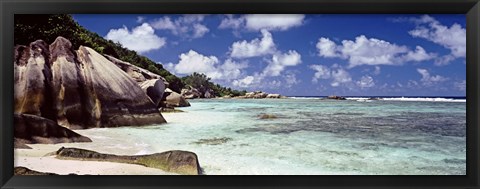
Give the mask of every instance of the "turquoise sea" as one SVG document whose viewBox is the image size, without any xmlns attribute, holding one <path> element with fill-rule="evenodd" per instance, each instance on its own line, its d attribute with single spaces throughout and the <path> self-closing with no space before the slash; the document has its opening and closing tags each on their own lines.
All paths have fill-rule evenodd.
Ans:
<svg viewBox="0 0 480 189">
<path fill-rule="evenodd" d="M 196 153 L 205 175 L 250 175 L 254 174 L 271 175 L 406 175 L 466 175 L 466 104 L 464 100 L 414 100 L 390 99 L 365 102 L 362 98 L 339 101 L 335 100 L 324 100 L 317 98 L 290 98 L 288 99 L 202 99 L 190 100 L 192 107 L 180 108 L 184 113 L 163 113 L 168 123 L 156 126 L 89 129 L 81 132 L 96 141 L 108 141 L 103 148 L 118 154 L 144 154 L 160 152 L 168 150 L 188 150 Z M 262 114 L 275 115 L 275 119 L 259 119 Z"/>
</svg>

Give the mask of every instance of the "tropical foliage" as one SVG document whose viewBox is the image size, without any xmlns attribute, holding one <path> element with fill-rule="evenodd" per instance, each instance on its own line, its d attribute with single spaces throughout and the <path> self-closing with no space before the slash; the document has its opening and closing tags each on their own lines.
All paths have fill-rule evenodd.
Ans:
<svg viewBox="0 0 480 189">
<path fill-rule="evenodd" d="M 70 40 L 74 48 L 77 49 L 81 46 L 88 46 L 100 53 L 111 55 L 121 60 L 128 62 L 162 76 L 170 83 L 169 88 L 179 93 L 187 85 L 197 88 L 209 88 L 214 90 L 216 96 L 232 95 L 237 96 L 242 94 L 242 92 L 223 87 L 217 84 L 212 83 L 206 75 L 195 73 L 181 79 L 167 71 L 161 64 L 158 64 L 144 56 L 138 54 L 134 51 L 125 48 L 120 44 L 110 40 L 105 39 L 97 34 L 86 29 L 78 24 L 71 15 L 62 14 L 54 15 L 39 15 L 17 14 L 14 18 L 15 29 L 14 30 L 14 43 L 17 45 L 27 45 L 31 42 L 36 40 L 41 39 L 50 44 L 59 36 L 65 37 Z"/>
<path fill-rule="evenodd" d="M 179 93 L 184 86 L 180 79 L 163 68 L 162 64 L 158 64 L 147 58 L 138 54 L 134 51 L 124 48 L 121 44 L 105 39 L 97 34 L 89 31 L 80 25 L 69 15 L 64 14 L 56 15 L 39 15 L 17 14 L 14 18 L 14 22 L 15 26 L 14 31 L 14 43 L 17 45 L 27 45 L 31 42 L 36 40 L 41 39 L 50 44 L 59 36 L 65 37 L 70 40 L 75 49 L 82 45 L 90 47 L 100 53 L 107 54 L 145 69 L 162 76 L 170 83 L 170 88 Z"/>
<path fill-rule="evenodd" d="M 182 80 L 186 86 L 190 86 L 194 88 L 198 89 L 203 92 L 207 90 L 208 89 L 212 89 L 214 92 L 216 96 L 224 96 L 228 95 L 233 96 L 238 96 L 245 95 L 246 91 L 243 91 L 233 90 L 230 88 L 223 87 L 218 84 L 215 84 L 209 80 L 212 78 L 208 78 L 205 74 L 195 72 L 195 73 L 192 74 L 188 76 L 182 78 Z"/>
</svg>

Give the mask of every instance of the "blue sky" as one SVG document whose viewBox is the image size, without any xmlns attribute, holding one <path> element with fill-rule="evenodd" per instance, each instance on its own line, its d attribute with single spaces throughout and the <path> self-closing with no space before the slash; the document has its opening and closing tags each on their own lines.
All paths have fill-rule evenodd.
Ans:
<svg viewBox="0 0 480 189">
<path fill-rule="evenodd" d="M 216 83 L 237 89 L 258 90 L 290 96 L 322 96 L 327 95 L 362 96 L 465 96 L 466 74 L 466 46 L 465 15 L 337 15 L 333 14 L 321 15 L 132 15 L 72 15 L 79 24 L 107 39 L 115 41 L 162 65 L 168 70 L 181 77 L 196 72 L 205 73 Z"/>
</svg>

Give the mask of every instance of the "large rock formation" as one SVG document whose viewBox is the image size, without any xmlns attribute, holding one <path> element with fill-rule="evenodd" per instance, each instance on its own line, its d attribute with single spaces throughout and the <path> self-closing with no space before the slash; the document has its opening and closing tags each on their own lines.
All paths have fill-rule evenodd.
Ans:
<svg viewBox="0 0 480 189">
<path fill-rule="evenodd" d="M 166 107 L 186 107 L 190 106 L 190 103 L 181 95 L 175 92 L 170 89 L 167 88 L 166 92 L 165 90 L 166 99 L 165 103 Z"/>
<path fill-rule="evenodd" d="M 152 80 L 147 80 L 141 83 L 140 82 L 140 86 L 144 91 L 150 98 L 156 106 L 158 108 L 162 105 L 162 101 L 165 89 L 166 89 L 166 86 L 163 80 L 157 79 L 150 79 Z"/>
<path fill-rule="evenodd" d="M 127 62 L 125 62 L 114 57 L 109 55 L 105 55 L 106 58 L 112 62 L 118 67 L 128 74 L 129 76 L 139 83 L 145 82 L 147 80 L 156 79 L 160 79 L 165 82 L 166 86 L 168 84 L 164 78 L 156 74 L 145 69 L 139 67 Z"/>
<path fill-rule="evenodd" d="M 191 87 L 188 88 L 190 89 L 182 89 L 181 94 L 185 99 L 188 99 L 201 98 L 202 94 L 198 89 Z"/>
<path fill-rule="evenodd" d="M 65 148 L 61 147 L 56 153 L 58 159 L 64 159 L 87 160 L 102 161 L 136 164 L 154 168 L 163 169 L 161 170 L 187 175 L 197 175 L 201 174 L 201 169 L 198 160 L 196 153 L 185 151 L 178 151 L 178 150 L 152 154 L 146 155 L 125 156 L 121 156 L 110 154 L 106 154 L 100 153 L 93 151 L 75 148 Z"/>
<path fill-rule="evenodd" d="M 269 94 L 265 92 L 260 91 L 257 91 L 253 92 L 249 92 L 244 95 L 245 96 L 234 97 L 237 98 L 243 99 L 248 98 L 258 99 L 267 98 L 286 98 L 286 97 L 279 94 Z"/>
<path fill-rule="evenodd" d="M 81 128 L 102 127 L 131 126 L 166 123 L 165 120 L 158 110 L 156 106 L 138 84 L 127 74 L 107 59 L 90 48 L 81 46 L 77 51 L 72 50 L 72 45 L 66 38 L 59 37 L 49 46 L 41 40 L 31 43 L 29 47 L 17 45 L 15 55 L 15 113 L 37 115 L 54 121 L 63 126 L 77 129 Z"/>
<path fill-rule="evenodd" d="M 166 100 L 170 93 L 165 91 L 169 84 L 164 78 L 156 74 L 127 62 L 122 61 L 114 57 L 107 55 L 104 55 L 118 67 L 124 71 L 133 79 L 139 84 L 144 91 L 149 96 L 152 101 L 159 109 L 161 106 L 164 111 L 167 108 L 190 106 L 190 105 L 186 99 L 191 99 L 200 97 L 201 93 L 196 93 L 199 95 L 191 94 L 184 96 L 183 95 L 188 89 L 182 89 L 182 98 L 178 99 L 180 103 L 171 103 L 173 98 L 175 102 L 178 97 L 174 94 L 168 98 L 171 100 L 168 103 Z M 163 85 L 160 83 L 163 82 Z"/>
<path fill-rule="evenodd" d="M 51 98 L 51 79 L 52 75 L 48 64 L 50 53 L 49 55 L 48 45 L 39 39 L 38 41 L 32 42 L 29 47 L 23 46 L 15 46 L 15 53 L 14 76 L 15 87 L 14 85 L 14 96 L 15 104 L 14 111 L 17 113 L 22 113 L 36 115 L 51 118 L 55 117 L 52 110 L 53 106 Z"/>
<path fill-rule="evenodd" d="M 181 94 L 185 99 L 205 98 L 216 98 L 215 93 L 212 89 L 203 87 L 199 89 L 189 86 L 188 85 L 188 89 L 182 89 Z"/>
<path fill-rule="evenodd" d="M 216 98 L 216 97 L 213 90 L 211 89 L 207 89 L 204 94 L 203 97 L 206 98 Z"/>
<path fill-rule="evenodd" d="M 79 142 L 91 142 L 91 139 L 90 139 L 59 125 L 53 121 L 45 118 L 34 115 L 24 114 L 14 114 L 14 121 L 15 125 L 14 130 L 14 135 L 16 139 L 16 144 L 19 144 L 18 148 L 25 147 L 20 144 L 25 143 L 39 143 L 54 144 L 58 143 Z"/>
<path fill-rule="evenodd" d="M 269 94 L 265 97 L 268 98 L 281 98 L 283 97 L 279 94 Z"/>
</svg>

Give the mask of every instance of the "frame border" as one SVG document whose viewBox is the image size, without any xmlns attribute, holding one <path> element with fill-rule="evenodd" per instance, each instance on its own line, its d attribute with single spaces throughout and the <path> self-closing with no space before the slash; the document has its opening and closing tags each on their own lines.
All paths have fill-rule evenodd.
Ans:
<svg viewBox="0 0 480 189">
<path fill-rule="evenodd" d="M 82 1 L 56 0 L 1 0 L 0 5 L 0 55 L 2 62 L 0 66 L 2 86 L 0 88 L 0 118 L 1 122 L 0 135 L 0 148 L 2 152 L 0 156 L 0 188 L 96 188 L 100 187 L 133 188 L 254 188 L 388 188 L 479 188 L 479 168 L 478 164 L 480 159 L 479 140 L 480 134 L 478 118 L 480 114 L 478 110 L 480 93 L 479 80 L 480 18 L 480 5 L 479 0 L 365 0 L 246 0 L 144 0 L 137 1 L 129 0 L 86 0 Z M 311 14 L 315 13 L 328 14 L 336 13 L 347 14 L 407 14 L 420 13 L 435 14 L 442 13 L 465 14 L 467 21 L 467 76 L 467 176 L 461 176 L 200 176 L 196 177 L 186 176 L 13 176 L 13 126 L 13 64 L 13 20 L 14 14 L 77 14 L 80 13 L 92 14 L 97 13 L 105 14 L 158 13 L 166 14 L 179 13 L 193 14 L 198 13 L 300 13 Z"/>
</svg>

